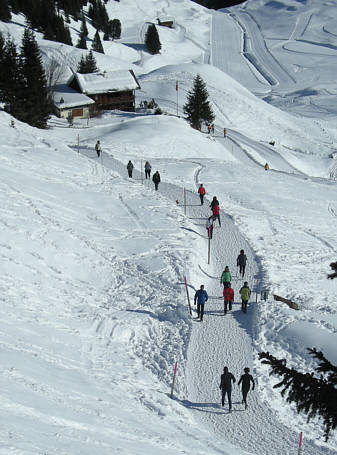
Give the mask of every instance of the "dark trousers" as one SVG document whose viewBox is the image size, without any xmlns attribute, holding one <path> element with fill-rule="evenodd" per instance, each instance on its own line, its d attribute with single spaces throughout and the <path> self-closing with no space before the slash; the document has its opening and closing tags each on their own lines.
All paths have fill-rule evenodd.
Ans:
<svg viewBox="0 0 337 455">
<path fill-rule="evenodd" d="M 242 393 L 243 401 L 246 407 L 247 407 L 247 396 L 250 389 L 251 388 L 245 388 L 247 387 L 243 388 L 242 389 Z"/>
<path fill-rule="evenodd" d="M 247 309 L 248 300 L 242 300 L 242 311 L 246 313 Z"/>
<path fill-rule="evenodd" d="M 151 170 L 145 170 L 145 175 L 146 179 L 149 178 L 150 180 L 150 176 Z"/>
<path fill-rule="evenodd" d="M 199 194 L 200 199 L 201 203 L 202 206 L 204 202 L 204 194 Z"/>
<path fill-rule="evenodd" d="M 222 406 L 224 406 L 225 398 L 227 393 L 228 402 L 229 406 L 229 410 L 230 409 L 232 408 L 231 393 L 232 390 L 230 389 L 222 389 Z"/>
<path fill-rule="evenodd" d="M 203 320 L 204 310 L 204 304 L 199 304 L 198 302 L 197 307 L 197 311 L 198 317 L 200 317 L 201 322 Z"/>
<path fill-rule="evenodd" d="M 239 274 L 243 276 L 241 277 L 244 277 L 246 265 L 239 265 Z"/>
<path fill-rule="evenodd" d="M 213 225 L 212 225 L 210 226 L 209 226 L 207 230 L 208 232 L 208 238 L 211 239 L 212 239 L 213 233 Z"/>
<path fill-rule="evenodd" d="M 97 156 L 100 157 L 100 150 L 97 150 Z"/>
<path fill-rule="evenodd" d="M 154 182 L 156 192 L 158 189 L 159 182 Z"/>
<path fill-rule="evenodd" d="M 128 177 L 131 178 L 132 178 L 132 170 L 128 170 Z"/>
<path fill-rule="evenodd" d="M 219 223 L 220 228 L 221 226 L 220 215 L 213 215 L 214 217 L 214 221 L 217 219 Z"/>
<path fill-rule="evenodd" d="M 224 301 L 224 314 L 228 313 L 227 312 L 227 308 L 229 305 L 229 311 L 233 310 L 232 309 L 232 302 L 231 300 L 229 301 Z"/>
</svg>

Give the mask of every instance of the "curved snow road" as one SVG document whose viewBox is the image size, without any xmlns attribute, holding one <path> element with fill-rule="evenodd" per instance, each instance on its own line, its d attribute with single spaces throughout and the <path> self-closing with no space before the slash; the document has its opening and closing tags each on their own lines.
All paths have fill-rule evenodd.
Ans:
<svg viewBox="0 0 337 455">
<path fill-rule="evenodd" d="M 229 415 L 226 407 L 220 407 L 220 393 L 218 385 L 223 366 L 227 365 L 238 379 L 247 365 L 253 369 L 255 334 L 255 320 L 259 311 L 258 304 L 251 303 L 246 314 L 242 314 L 238 300 L 238 291 L 242 283 L 236 273 L 236 258 L 240 249 L 244 249 L 248 258 L 247 272 L 245 278 L 256 292 L 256 279 L 259 275 L 259 282 L 263 283 L 263 274 L 256 256 L 245 238 L 236 227 L 231 218 L 221 211 L 222 227 L 216 225 L 211 246 L 211 264 L 207 270 L 200 269 L 206 289 L 211 297 L 207 304 L 203 323 L 194 321 L 188 351 L 187 374 L 188 398 L 180 400 L 182 404 L 192 410 L 196 418 L 201 420 L 202 425 L 210 427 L 219 439 L 223 438 L 254 454 L 265 455 L 281 455 L 293 453 L 298 443 L 298 434 L 278 421 L 268 405 L 260 401 L 258 388 L 249 394 L 249 409 L 244 411 L 238 386 L 234 386 L 233 395 L 233 412 Z M 225 316 L 223 314 L 222 290 L 218 278 L 225 265 L 229 265 L 233 276 L 233 285 L 235 292 L 235 301 L 232 311 Z M 198 195 L 188 190 L 187 195 L 187 216 L 191 221 L 195 220 L 196 230 L 200 231 L 200 220 L 209 216 L 208 203 L 201 207 Z M 161 181 L 158 193 L 175 202 L 182 194 L 182 187 Z M 126 176 L 126 166 L 108 153 L 102 152 L 102 166 Z M 335 451 L 317 446 L 314 441 L 306 440 L 305 449 L 307 455 L 334 455 Z M 83 146 L 79 152 L 97 161 L 95 152 Z M 199 176 L 202 170 L 196 162 L 195 182 L 197 185 Z M 134 169 L 134 178 L 130 182 L 140 182 L 140 172 Z M 145 180 L 144 184 L 153 189 L 153 183 Z M 205 255 L 207 250 L 207 242 L 205 238 Z M 191 283 L 197 288 L 200 283 Z M 202 236 L 205 228 L 201 228 Z M 254 293 L 251 301 L 255 301 Z"/>
</svg>

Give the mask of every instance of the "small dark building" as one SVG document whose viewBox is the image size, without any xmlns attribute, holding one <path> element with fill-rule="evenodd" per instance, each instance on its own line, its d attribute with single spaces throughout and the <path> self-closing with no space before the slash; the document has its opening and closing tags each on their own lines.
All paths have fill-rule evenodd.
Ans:
<svg viewBox="0 0 337 455">
<path fill-rule="evenodd" d="M 159 26 L 163 26 L 171 28 L 173 28 L 173 24 L 174 22 L 173 18 L 157 18 L 157 23 Z"/>
<path fill-rule="evenodd" d="M 106 71 L 98 73 L 91 73 L 85 74 L 75 73 L 73 77 L 68 85 L 74 90 L 87 96 L 94 100 L 95 104 L 91 106 L 96 112 L 107 110 L 135 111 L 135 90 L 140 89 L 140 86 L 133 71 L 131 70 L 119 70 L 117 71 Z"/>
</svg>

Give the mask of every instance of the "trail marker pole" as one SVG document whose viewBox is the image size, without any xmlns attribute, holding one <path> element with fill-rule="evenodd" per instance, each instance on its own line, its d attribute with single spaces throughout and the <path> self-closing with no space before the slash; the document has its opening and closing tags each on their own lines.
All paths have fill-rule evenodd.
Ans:
<svg viewBox="0 0 337 455">
<path fill-rule="evenodd" d="M 186 215 L 186 188 L 184 188 L 184 215 Z"/>
<path fill-rule="evenodd" d="M 302 448 L 303 434 L 301 431 L 300 433 L 299 446 L 298 451 L 298 455 L 301 455 L 302 453 Z"/>
<path fill-rule="evenodd" d="M 211 244 L 211 240 L 209 236 L 208 239 L 208 264 L 210 264 L 210 256 Z"/>
<path fill-rule="evenodd" d="M 143 167 L 142 162 L 143 162 L 141 159 L 141 181 L 143 185 Z"/>
<path fill-rule="evenodd" d="M 178 85 L 178 81 L 176 81 L 176 86 L 177 100 L 177 117 L 179 117 L 178 110 L 178 87 L 179 89 Z"/>
<path fill-rule="evenodd" d="M 172 399 L 173 397 L 174 388 L 176 375 L 177 369 L 177 361 L 175 362 L 174 371 L 172 383 L 171 390 L 170 398 Z"/>
<path fill-rule="evenodd" d="M 77 146 L 78 152 L 79 154 L 79 147 L 80 137 L 78 133 L 78 141 Z"/>
<path fill-rule="evenodd" d="M 187 281 L 186 277 L 184 277 L 185 286 L 187 297 L 189 309 L 190 315 L 192 315 L 192 311 L 190 301 L 189 292 L 188 288 Z"/>
</svg>

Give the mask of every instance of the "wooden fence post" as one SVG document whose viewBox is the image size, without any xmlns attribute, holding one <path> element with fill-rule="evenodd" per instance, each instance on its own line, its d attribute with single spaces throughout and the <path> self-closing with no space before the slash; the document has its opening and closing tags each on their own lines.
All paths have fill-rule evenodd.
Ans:
<svg viewBox="0 0 337 455">
<path fill-rule="evenodd" d="M 186 277 L 184 277 L 185 286 L 187 297 L 189 309 L 190 315 L 192 315 L 192 311 L 190 301 L 189 292 L 188 288 L 187 281 Z"/>
<path fill-rule="evenodd" d="M 177 360 L 175 363 L 173 377 L 171 389 L 170 399 L 171 398 L 172 400 L 173 396 L 174 388 L 176 375 L 177 369 Z"/>
</svg>

